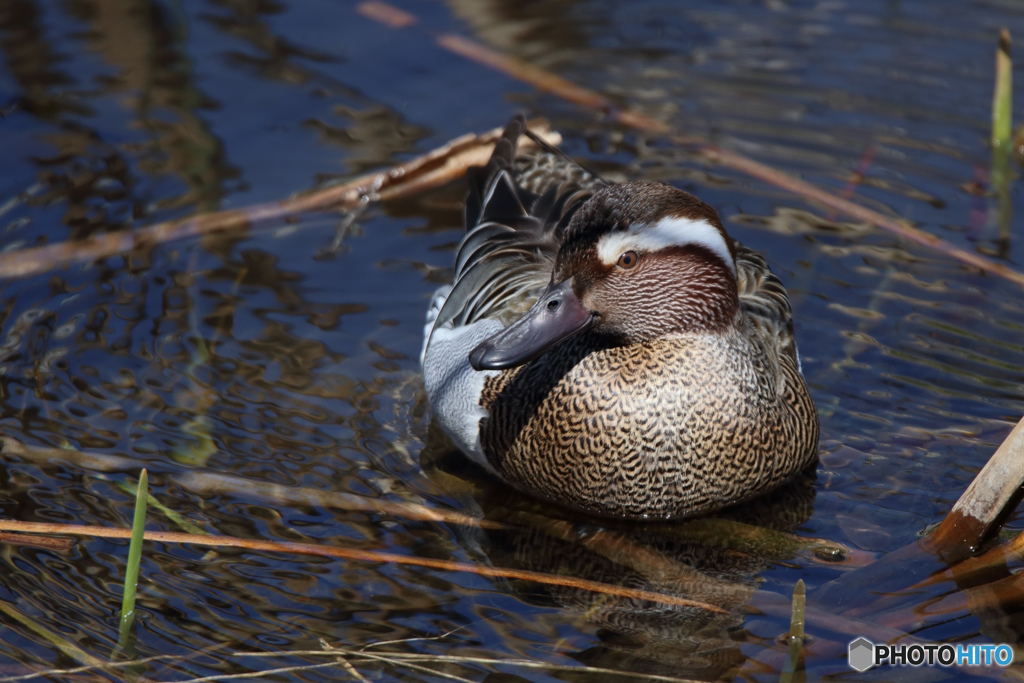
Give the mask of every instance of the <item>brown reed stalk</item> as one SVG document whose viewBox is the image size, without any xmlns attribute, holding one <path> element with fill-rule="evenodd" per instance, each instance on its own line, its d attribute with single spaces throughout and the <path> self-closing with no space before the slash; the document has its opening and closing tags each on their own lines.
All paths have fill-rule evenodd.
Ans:
<svg viewBox="0 0 1024 683">
<path fill-rule="evenodd" d="M 371 551 L 301 543 L 254 540 L 218 535 L 199 535 L 176 532 L 156 532 L 146 531 L 144 540 L 172 543 L 192 544 L 207 547 L 237 547 L 250 550 L 312 555 L 342 559 L 418 566 L 447 571 L 472 573 L 483 576 L 527 581 L 591 591 L 631 599 L 636 599 L 682 607 L 688 607 L 723 614 L 729 611 L 713 605 L 672 595 L 624 587 L 565 576 L 559 576 L 524 570 L 492 567 L 473 564 Z M 25 522 L 13 520 L 0 520 L 0 530 L 47 534 L 61 534 L 108 538 L 131 538 L 131 530 L 96 526 Z"/>
<path fill-rule="evenodd" d="M 1002 519 L 1010 512 L 1019 499 L 1018 492 L 1024 484 L 1024 418 L 1022 418 L 1005 439 L 983 469 L 975 478 L 940 525 L 927 540 L 937 553 L 950 565 L 965 559 L 998 529 Z"/>
<path fill-rule="evenodd" d="M 846 617 L 866 616 L 904 601 L 916 590 L 943 581 L 953 581 L 960 585 L 971 585 L 997 574 L 999 566 L 1007 556 L 1024 554 L 1024 539 L 1019 537 L 1010 544 L 993 549 L 978 557 L 970 557 L 999 527 L 1001 521 L 1016 505 L 1019 490 L 1024 483 L 1024 418 L 1021 419 L 933 533 L 884 556 L 872 564 L 844 575 L 816 589 L 812 597 L 815 604 L 830 604 Z M 844 607 L 840 604 L 849 594 L 866 590 L 884 596 L 870 603 Z"/>
<path fill-rule="evenodd" d="M 388 501 L 337 491 L 326 491 L 304 487 L 289 487 L 266 482 L 257 482 L 237 476 L 206 471 L 188 471 L 171 475 L 156 473 L 160 476 L 169 476 L 179 486 L 193 493 L 207 497 L 228 493 L 241 493 L 282 504 L 301 505 L 313 505 L 351 511 L 364 511 L 392 516 L 404 519 L 478 527 L 486 529 L 502 529 L 506 526 L 499 522 L 470 516 L 453 510 L 431 508 L 411 502 Z M 102 472 L 116 472 L 137 469 L 140 463 L 134 459 L 97 452 L 60 448 L 44 448 L 30 447 L 10 436 L 0 436 L 0 456 L 11 456 L 38 463 L 68 462 L 81 469 Z"/>
<path fill-rule="evenodd" d="M 677 144 L 691 149 L 713 163 L 723 165 L 819 204 L 851 218 L 873 224 L 904 239 L 940 252 L 983 271 L 1024 286 L 1024 274 L 979 254 L 962 249 L 936 236 L 915 227 L 905 220 L 890 217 L 821 189 L 803 180 L 692 135 L 682 134 L 667 124 L 634 110 L 617 106 L 608 98 L 515 57 L 503 54 L 460 35 L 446 34 L 436 37 L 436 43 L 442 48 L 573 103 L 602 112 L 607 117 L 625 126 L 649 133 L 667 136 Z"/>
<path fill-rule="evenodd" d="M 387 201 L 414 195 L 460 178 L 470 166 L 485 164 L 503 129 L 499 128 L 480 135 L 464 135 L 435 150 L 386 170 L 365 175 L 343 184 L 315 191 L 289 199 L 199 215 L 188 218 L 164 222 L 143 228 L 96 235 L 83 240 L 70 241 L 13 251 L 0 254 L 0 278 L 9 279 L 33 276 L 64 265 L 131 253 L 175 240 L 246 228 L 262 223 L 281 220 L 305 212 L 352 209 L 364 201 Z M 529 127 L 551 144 L 559 144 L 560 136 L 551 132 L 545 121 L 531 121 Z M 533 144 L 527 137 L 520 144 L 526 150 Z"/>
</svg>

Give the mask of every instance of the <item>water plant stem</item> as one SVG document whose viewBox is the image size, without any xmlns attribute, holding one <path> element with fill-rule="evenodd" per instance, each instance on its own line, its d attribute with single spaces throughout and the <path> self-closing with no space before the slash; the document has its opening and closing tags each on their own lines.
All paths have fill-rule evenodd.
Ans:
<svg viewBox="0 0 1024 683">
<path fill-rule="evenodd" d="M 780 679 L 780 683 L 792 683 L 795 673 L 802 670 L 801 656 L 803 651 L 806 603 L 806 591 L 803 579 L 799 579 L 794 588 L 788 646 L 788 655 Z"/>
<path fill-rule="evenodd" d="M 1011 41 L 1008 29 L 1003 28 L 1000 33 L 996 54 L 996 76 L 992 109 L 992 130 L 991 141 L 992 151 L 991 186 L 995 194 L 995 222 L 997 226 L 998 252 L 1005 258 L 1009 252 L 1009 243 L 1013 213 L 1010 186 L 1013 174 L 1010 163 L 1013 150 L 1012 127 L 1012 71 L 1013 67 L 1010 52 Z"/>
<path fill-rule="evenodd" d="M 146 469 L 142 469 L 139 480 L 137 492 L 128 558 L 125 574 L 125 581 L 119 633 L 119 642 L 122 648 L 127 651 L 135 617 L 135 606 L 137 587 L 142 551 L 142 546 L 145 534 L 145 519 L 148 495 L 148 474 Z"/>
<path fill-rule="evenodd" d="M 1008 28 L 1001 29 L 995 57 L 996 62 L 995 67 L 996 76 L 992 110 L 992 132 L 991 143 L 993 150 L 1008 148 L 1012 141 L 1012 61 L 1010 52 L 1011 42 L 1010 34 Z"/>
</svg>

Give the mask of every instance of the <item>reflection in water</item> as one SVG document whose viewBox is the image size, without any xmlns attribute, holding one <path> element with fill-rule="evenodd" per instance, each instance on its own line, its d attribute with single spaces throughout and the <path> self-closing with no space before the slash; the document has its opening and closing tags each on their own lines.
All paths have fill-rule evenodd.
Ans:
<svg viewBox="0 0 1024 683">
<path fill-rule="evenodd" d="M 739 670 L 746 658 L 739 648 L 748 638 L 743 631 L 744 607 L 762 583 L 758 575 L 779 562 L 788 562 L 814 545 L 789 535 L 811 517 L 815 495 L 813 471 L 806 473 L 769 495 L 709 517 L 680 523 L 646 525 L 594 519 L 529 499 L 490 477 L 460 454 L 434 423 L 420 463 L 437 484 L 482 511 L 483 517 L 509 525 L 500 530 L 475 530 L 464 542 L 480 548 L 492 566 L 517 568 L 677 596 L 723 609 L 718 613 L 695 607 L 678 607 L 636 599 L 612 597 L 577 588 L 524 583 L 512 587 L 531 605 L 554 606 L 599 629 L 599 641 L 578 656 L 589 665 L 712 681 Z"/>
<path fill-rule="evenodd" d="M 67 61 L 54 55 L 49 45 L 50 38 L 38 23 L 44 18 L 36 4 L 17 0 L 3 10 L 8 16 L 0 19 L 5 38 L 2 43 L 9 68 L 23 86 L 22 109 L 53 124 L 42 136 L 57 153 L 37 160 L 40 180 L 47 190 L 31 201 L 42 207 L 67 202 L 61 221 L 71 229 L 70 236 L 78 238 L 99 231 L 124 228 L 159 209 L 186 206 L 211 209 L 225 193 L 224 182 L 239 172 L 225 164 L 221 147 L 197 112 L 212 105 L 193 87 L 191 69 L 181 50 L 185 44 L 180 29 L 159 4 L 120 0 L 79 0 L 68 5 L 69 14 L 90 30 L 85 31 L 87 49 L 95 51 L 114 72 L 95 76 L 103 97 L 113 95 L 134 111 L 133 121 L 145 134 L 127 145 L 108 142 L 109 136 L 85 123 L 94 112 L 76 91 L 92 86 L 54 69 L 57 63 Z M 178 177 L 188 188 L 183 194 L 178 187 L 173 198 L 151 196 L 169 174 Z M 148 182 L 138 187 L 139 174 L 150 176 Z"/>
<path fill-rule="evenodd" d="M 72 6 L 72 14 L 90 26 L 88 46 L 117 72 L 101 77 L 108 93 L 126 93 L 125 103 L 134 110 L 134 125 L 140 126 L 147 134 L 145 139 L 129 147 L 141 173 L 158 181 L 165 176 L 175 176 L 187 185 L 187 190 L 170 201 L 156 199 L 155 208 L 194 206 L 200 210 L 216 210 L 219 201 L 229 190 L 224 184 L 239 174 L 238 169 L 226 163 L 221 143 L 210 131 L 208 125 L 200 116 L 200 111 L 215 109 L 218 105 L 200 92 L 194 84 L 193 66 L 185 51 L 188 39 L 184 16 L 176 16 L 157 3 L 141 3 L 136 0 L 77 0 Z"/>
<path fill-rule="evenodd" d="M 432 437 L 417 364 L 427 297 L 446 278 L 459 231 L 462 188 L 454 187 L 369 211 L 333 262 L 312 259 L 331 232 L 330 221 L 311 220 L 157 247 L 0 286 L 0 431 L 30 446 L 58 448 L 37 459 L 0 451 L 0 514 L 21 520 L 128 526 L 133 500 L 124 490 L 144 464 L 154 479 L 150 529 L 181 530 L 182 520 L 212 533 L 328 544 L 536 570 L 670 593 L 727 608 L 719 615 L 558 588 L 410 567 L 155 543 L 146 546 L 139 597 L 139 655 L 192 654 L 217 643 L 228 647 L 188 662 L 155 663 L 143 675 L 164 681 L 271 668 L 227 658 L 229 648 L 284 652 L 319 646 L 318 639 L 356 644 L 452 633 L 447 639 L 393 645 L 408 651 L 516 656 L 710 679 L 777 678 L 774 638 L 788 629 L 784 618 L 746 613 L 758 595 L 789 596 L 798 577 L 813 590 L 853 565 L 911 542 L 943 515 L 1024 408 L 1024 307 L 1018 290 L 864 227 L 843 222 L 724 169 L 710 168 L 665 140 L 626 131 L 436 50 L 429 31 L 463 31 L 659 117 L 840 192 L 864 165 L 853 196 L 967 248 L 980 196 L 974 168 L 986 167 L 992 24 L 1024 34 L 1024 15 L 1009 7 L 961 9 L 958 3 L 761 3 L 457 2 L 416 5 L 422 33 L 393 31 L 360 18 L 347 3 L 308 4 L 257 0 L 6 0 L 0 3 L 0 127 L 7 161 L 0 182 L 0 237 L 6 250 L 141 225 L 205 209 L 274 199 L 316 183 L 387 165 L 470 130 L 491 129 L 520 107 L 553 118 L 570 151 L 609 177 L 663 179 L 699 194 L 719 210 L 738 239 L 766 254 L 792 293 L 805 371 L 823 420 L 822 462 L 817 473 L 768 499 L 709 520 L 643 527 L 584 519 L 496 488 Z M 36 624 L 103 659 L 114 649 L 126 544 L 111 540 L 80 540 L 67 550 L 0 545 L 0 598 Z M 476 513 L 509 526 L 488 532 L 333 507 L 327 498 L 274 498 L 260 483 Z M 38 631 L 0 614 L 0 674 L 75 664 Z M 1013 609 L 1001 615 L 962 612 L 917 636 L 937 640 L 1016 637 Z M 425 679 L 426 674 L 372 664 L 361 670 L 388 679 Z M 837 656 L 810 662 L 809 679 L 844 672 Z M 850 549 L 833 564 L 816 555 L 814 537 Z M 251 487 L 196 486 L 213 473 L 236 476 Z M 338 670 L 292 673 L 294 680 L 336 679 Z M 492 668 L 453 669 L 481 681 Z"/>
</svg>

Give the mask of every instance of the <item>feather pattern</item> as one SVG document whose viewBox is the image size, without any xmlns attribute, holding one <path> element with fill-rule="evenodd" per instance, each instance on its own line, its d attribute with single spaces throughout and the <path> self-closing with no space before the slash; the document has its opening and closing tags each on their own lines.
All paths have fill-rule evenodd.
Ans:
<svg viewBox="0 0 1024 683">
<path fill-rule="evenodd" d="M 591 513 L 636 519 L 671 518 L 709 512 L 766 493 L 816 460 L 819 429 L 816 410 L 801 373 L 788 294 L 763 257 L 729 237 L 714 209 L 693 196 L 663 183 L 639 182 L 608 184 L 526 130 L 522 116 L 510 122 L 486 166 L 470 170 L 465 212 L 466 232 L 456 251 L 454 283 L 437 290 L 428 311 L 423 358 L 425 388 L 439 425 L 465 454 L 508 483 L 535 496 Z M 493 349 L 532 339 L 549 339 L 544 345 L 483 362 Z M 518 140 L 529 135 L 540 149 L 529 156 L 518 156 Z M 561 319 L 553 338 L 537 331 Z"/>
<path fill-rule="evenodd" d="M 593 192 L 607 184 L 540 139 L 531 137 L 542 148 L 539 153 L 517 158 L 518 140 L 526 131 L 524 117 L 518 116 L 510 122 L 486 167 L 471 169 L 465 211 L 466 233 L 457 249 L 454 284 L 436 318 L 435 327 L 450 324 L 455 327 L 468 325 L 482 319 L 495 318 L 506 324 L 517 318 L 530 307 L 550 281 L 551 273 L 565 227 L 577 209 Z"/>
<path fill-rule="evenodd" d="M 800 363 L 795 340 L 791 307 L 787 291 L 777 276 L 772 273 L 765 259 L 759 254 L 735 241 L 736 251 L 737 285 L 741 310 L 764 339 L 765 343 L 778 352 L 787 356 L 799 367 Z"/>
</svg>

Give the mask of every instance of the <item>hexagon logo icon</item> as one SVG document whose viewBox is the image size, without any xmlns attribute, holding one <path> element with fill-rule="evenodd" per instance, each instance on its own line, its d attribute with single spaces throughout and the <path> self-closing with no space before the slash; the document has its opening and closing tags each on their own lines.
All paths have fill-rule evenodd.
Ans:
<svg viewBox="0 0 1024 683">
<path fill-rule="evenodd" d="M 873 666 L 874 645 L 865 638 L 861 637 L 849 643 L 848 658 L 849 665 L 854 669 L 859 672 L 865 671 Z"/>
</svg>

